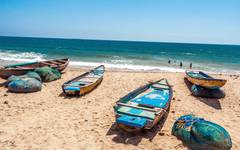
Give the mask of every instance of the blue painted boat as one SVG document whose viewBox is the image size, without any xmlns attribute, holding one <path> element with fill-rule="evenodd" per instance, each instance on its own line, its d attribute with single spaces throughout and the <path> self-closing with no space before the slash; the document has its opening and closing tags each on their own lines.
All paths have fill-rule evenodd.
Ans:
<svg viewBox="0 0 240 150">
<path fill-rule="evenodd" d="M 138 131 L 142 129 L 150 129 L 154 126 L 167 114 L 169 110 L 173 92 L 171 87 L 166 79 L 162 79 L 154 82 L 151 82 L 139 88 L 128 94 L 116 102 L 116 104 L 114 107 L 116 122 L 119 127 L 124 130 L 130 132 Z"/>
<path fill-rule="evenodd" d="M 104 65 L 101 65 L 89 71 L 68 81 L 63 84 L 62 87 L 63 92 L 67 95 L 72 95 L 72 96 L 76 95 L 80 96 L 90 92 L 94 89 L 100 84 L 103 79 L 103 74 L 104 76 L 105 69 Z"/>
</svg>

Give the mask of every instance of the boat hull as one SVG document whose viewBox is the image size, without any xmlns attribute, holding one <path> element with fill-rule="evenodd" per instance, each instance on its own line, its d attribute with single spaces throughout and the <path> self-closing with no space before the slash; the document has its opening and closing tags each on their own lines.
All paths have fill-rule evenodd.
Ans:
<svg viewBox="0 0 240 150">
<path fill-rule="evenodd" d="M 186 77 L 190 83 L 191 82 L 193 84 L 203 87 L 210 89 L 214 89 L 222 87 L 226 84 L 226 80 L 222 79 L 216 79 L 209 76 L 208 75 L 201 72 L 200 71 L 199 75 L 200 73 L 208 77 L 204 78 L 203 78 L 196 76 L 192 76 L 190 71 L 186 71 Z M 195 74 L 197 74 L 196 72 Z"/>
<path fill-rule="evenodd" d="M 149 130 L 153 128 L 155 126 L 161 121 L 163 117 L 167 115 L 169 112 L 170 111 L 163 110 L 162 111 L 157 114 L 159 115 L 156 115 L 153 121 L 149 122 L 148 123 L 146 126 L 139 128 L 141 127 L 136 127 L 125 125 L 126 124 L 117 123 L 117 126 L 124 131 L 129 132 L 139 132 L 143 130 Z M 116 117 L 117 119 L 117 116 Z"/>
<path fill-rule="evenodd" d="M 211 89 L 223 87 L 225 85 L 226 81 L 227 80 L 210 80 L 198 79 L 190 77 L 187 76 L 187 78 L 189 81 L 190 82 L 193 84 L 203 87 Z"/>
<path fill-rule="evenodd" d="M 16 66 L 18 67 L 1 67 L 0 70 L 0 77 L 5 79 L 12 75 L 21 75 L 25 74 L 30 71 L 34 71 L 36 68 L 41 67 L 48 66 L 56 69 L 62 73 L 64 73 L 69 63 L 69 59 L 60 59 L 58 60 L 54 60 L 46 61 L 31 63 L 26 63 L 26 65 L 17 66 L 17 63 Z M 61 64 L 59 61 L 63 62 Z M 50 63 L 52 62 L 56 62 L 56 63 Z M 60 63 L 56 64 L 58 62 Z M 46 63 L 48 64 L 45 64 Z"/>
<path fill-rule="evenodd" d="M 64 93 L 69 96 L 77 96 L 75 95 L 80 96 L 81 96 L 86 94 L 92 91 L 93 90 L 102 82 L 103 78 L 98 79 L 95 83 L 94 83 L 88 86 L 84 87 L 81 88 L 80 91 L 74 91 L 68 90 L 64 90 L 64 86 L 63 89 Z"/>
<path fill-rule="evenodd" d="M 94 83 L 88 86 L 81 89 L 80 92 L 80 96 L 88 93 L 95 89 L 102 81 L 104 79 L 102 77 L 100 78 Z"/>
<path fill-rule="evenodd" d="M 62 87 L 63 93 L 64 93 L 68 96 L 81 96 L 90 92 L 93 90 L 102 82 L 104 73 L 105 72 L 105 68 L 102 64 L 101 66 L 97 67 L 94 69 L 79 76 L 74 78 L 74 79 L 68 81 L 63 84 Z M 96 71 L 103 71 L 102 74 L 95 73 L 93 74 L 99 76 L 97 77 L 91 77 L 90 75 L 90 78 L 93 78 L 94 81 L 91 82 L 84 85 L 81 84 L 81 80 L 83 80 L 89 78 L 90 73 L 91 74 Z M 77 83 L 77 85 L 74 85 L 74 83 Z"/>
<path fill-rule="evenodd" d="M 114 107 L 114 109 L 116 121 L 117 126 L 121 129 L 127 132 L 135 132 L 143 130 L 147 130 L 151 129 L 159 123 L 159 122 L 164 123 L 163 119 L 166 118 L 169 112 L 173 92 L 171 87 L 168 83 L 166 79 L 161 79 L 161 80 L 147 84 L 131 92 L 119 100 Z M 165 87 L 156 87 L 154 86 L 154 91 L 152 85 L 158 84 L 156 83 L 160 83 L 158 85 L 162 86 L 163 85 Z M 165 80 L 167 84 L 161 84 L 160 81 L 162 81 Z M 146 93 L 144 94 L 142 95 L 142 93 Z M 137 96 L 141 95 L 140 97 Z M 156 94 L 158 93 L 159 95 Z"/>
</svg>

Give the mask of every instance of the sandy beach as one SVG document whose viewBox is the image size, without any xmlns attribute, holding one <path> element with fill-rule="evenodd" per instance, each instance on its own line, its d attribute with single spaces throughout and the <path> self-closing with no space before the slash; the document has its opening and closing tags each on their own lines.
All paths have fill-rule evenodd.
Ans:
<svg viewBox="0 0 240 150">
<path fill-rule="evenodd" d="M 155 73 L 147 72 L 136 72 L 126 71 L 128 72 L 107 71 L 104 76 L 103 82 L 93 92 L 81 97 L 66 98 L 62 93 L 61 85 L 66 81 L 86 71 L 86 69 L 76 69 L 71 68 L 63 75 L 61 79 L 53 82 L 43 84 L 42 91 L 28 94 L 22 94 L 8 93 L 6 87 L 0 87 L 0 150 L 19 149 L 19 150 L 32 149 L 43 149 L 41 150 L 66 149 L 98 150 L 105 149 L 126 149 L 130 150 L 134 149 L 161 149 L 165 150 L 172 149 L 188 149 L 176 137 L 171 135 L 171 129 L 175 120 L 182 115 L 192 113 L 223 126 L 230 134 L 233 144 L 232 150 L 240 149 L 240 130 L 239 126 L 240 120 L 240 92 L 239 88 L 240 82 L 240 77 L 231 75 L 212 75 L 220 78 L 227 79 L 227 83 L 222 89 L 226 92 L 226 97 L 222 99 L 209 99 L 197 98 L 192 96 L 184 81 L 184 73 L 175 73 L 159 72 Z M 133 135 L 122 132 L 117 128 L 116 129 L 113 107 L 115 103 L 118 99 L 126 94 L 151 80 L 156 80 L 162 78 L 167 78 L 169 82 L 173 87 L 174 93 L 169 115 L 163 126 L 151 131 Z M 5 81 L 0 79 L 1 82 Z"/>
</svg>

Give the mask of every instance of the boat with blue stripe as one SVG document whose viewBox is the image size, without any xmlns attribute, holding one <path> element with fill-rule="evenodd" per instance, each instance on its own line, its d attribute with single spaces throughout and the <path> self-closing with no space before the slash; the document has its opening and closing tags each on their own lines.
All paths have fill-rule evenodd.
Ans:
<svg viewBox="0 0 240 150">
<path fill-rule="evenodd" d="M 68 96 L 80 96 L 90 92 L 94 89 L 100 84 L 103 79 L 103 74 L 104 76 L 105 69 L 104 65 L 101 65 L 89 71 L 73 79 L 66 82 L 62 85 L 62 89 L 64 93 Z"/>
<path fill-rule="evenodd" d="M 151 82 L 139 88 L 128 94 L 116 102 L 116 104 L 114 107 L 115 114 L 116 120 L 117 125 L 122 129 L 129 132 L 139 131 L 142 129 L 150 129 L 154 127 L 168 112 L 170 108 L 171 99 L 172 99 L 173 92 L 171 87 L 166 79 L 162 79 L 154 82 Z"/>
</svg>

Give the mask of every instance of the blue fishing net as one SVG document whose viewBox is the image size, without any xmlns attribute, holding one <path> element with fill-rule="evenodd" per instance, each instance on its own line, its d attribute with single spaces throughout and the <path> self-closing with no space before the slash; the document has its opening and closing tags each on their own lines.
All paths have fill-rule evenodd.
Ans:
<svg viewBox="0 0 240 150">
<path fill-rule="evenodd" d="M 26 74 L 24 75 L 30 78 L 34 78 L 41 82 L 42 81 L 40 76 L 38 76 L 40 75 L 35 72 L 31 72 L 33 71 L 29 72 Z"/>
<path fill-rule="evenodd" d="M 22 93 L 26 93 L 40 91 L 42 87 L 42 83 L 38 80 L 34 78 L 24 77 L 26 78 L 21 78 L 13 80 L 8 84 L 8 90 L 11 92 Z"/>
<path fill-rule="evenodd" d="M 32 71 L 29 72 L 24 75 L 17 76 L 13 75 L 8 78 L 7 81 L 9 83 L 12 81 L 21 79 L 26 78 L 34 78 L 40 81 L 41 83 L 41 77 L 35 72 L 30 72 Z"/>
</svg>

